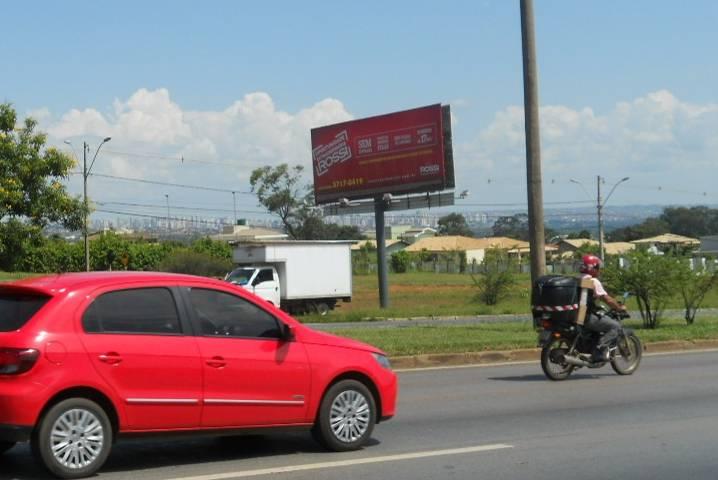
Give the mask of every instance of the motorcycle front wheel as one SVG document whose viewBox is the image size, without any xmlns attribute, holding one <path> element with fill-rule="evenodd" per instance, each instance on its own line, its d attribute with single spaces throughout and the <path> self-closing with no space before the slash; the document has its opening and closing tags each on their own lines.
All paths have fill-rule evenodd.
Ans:
<svg viewBox="0 0 718 480">
<path fill-rule="evenodd" d="M 642 355 L 642 346 L 639 338 L 633 334 L 620 336 L 617 342 L 617 347 L 615 356 L 611 361 L 611 365 L 614 371 L 620 375 L 629 375 L 635 372 L 640 363 Z"/>
<path fill-rule="evenodd" d="M 543 371 L 547 378 L 556 381 L 565 380 L 574 371 L 575 367 L 562 361 L 564 355 L 568 352 L 570 347 L 565 339 L 556 339 L 544 346 L 541 352 L 541 366 Z"/>
</svg>

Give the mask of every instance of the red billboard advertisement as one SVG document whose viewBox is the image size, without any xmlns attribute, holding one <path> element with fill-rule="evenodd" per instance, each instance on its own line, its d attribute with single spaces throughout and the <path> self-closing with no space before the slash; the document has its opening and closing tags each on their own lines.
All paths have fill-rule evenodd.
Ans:
<svg viewBox="0 0 718 480">
<path fill-rule="evenodd" d="M 420 108 L 311 129 L 315 200 L 318 204 L 335 202 L 341 198 L 353 199 L 368 198 L 387 193 L 397 194 L 443 190 L 448 187 L 453 187 L 453 166 L 451 159 L 450 118 L 448 107 L 437 104 Z"/>
</svg>

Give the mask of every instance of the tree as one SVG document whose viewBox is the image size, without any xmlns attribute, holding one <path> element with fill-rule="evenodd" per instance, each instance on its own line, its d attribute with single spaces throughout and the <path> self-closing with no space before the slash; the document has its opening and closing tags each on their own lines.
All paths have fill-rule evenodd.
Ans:
<svg viewBox="0 0 718 480">
<path fill-rule="evenodd" d="M 75 161 L 54 147 L 45 147 L 47 135 L 36 131 L 37 122 L 30 117 L 26 118 L 21 126 L 17 128 L 17 116 L 13 106 L 4 102 L 0 107 L 0 269 L 14 270 L 25 249 L 41 242 L 41 230 L 50 223 L 59 223 L 68 229 L 78 230 L 82 227 L 85 213 L 83 205 L 79 198 L 70 196 L 61 181 L 67 179 Z"/>
<path fill-rule="evenodd" d="M 281 164 L 276 167 L 265 166 L 254 170 L 250 177 L 250 184 L 253 192 L 255 192 L 259 201 L 268 211 L 279 216 L 284 226 L 284 230 L 292 239 L 313 240 L 323 239 L 328 240 L 355 239 L 365 239 L 356 226 L 343 226 L 325 222 L 312 206 L 313 200 L 310 186 L 299 187 L 303 170 L 303 166 L 290 167 L 286 164 Z"/>
<path fill-rule="evenodd" d="M 648 218 L 642 223 L 614 230 L 607 235 L 608 241 L 622 241 L 627 242 L 643 238 L 646 238 L 655 236 L 670 232 L 672 227 L 666 222 L 658 218 Z"/>
<path fill-rule="evenodd" d="M 519 213 L 512 216 L 502 216 L 497 219 L 492 227 L 492 232 L 493 236 L 501 236 L 508 237 L 525 241 L 529 241 L 528 215 L 524 213 Z M 544 229 L 544 237 L 548 239 L 556 235 L 556 231 L 545 226 Z"/>
<path fill-rule="evenodd" d="M 495 305 L 508 291 L 515 283 L 515 277 L 513 273 L 515 266 L 515 261 L 510 257 L 505 249 L 491 248 L 487 249 L 481 265 L 481 274 L 477 276 L 471 275 L 474 284 L 478 291 L 476 298 L 487 305 Z"/>
<path fill-rule="evenodd" d="M 603 273 L 607 285 L 611 285 L 615 290 L 628 292 L 635 295 L 644 325 L 648 328 L 657 328 L 664 308 L 669 299 L 676 293 L 675 258 L 669 255 L 654 255 L 642 250 L 634 250 L 625 255 L 627 266 L 620 268 L 617 261 L 610 263 Z"/>
<path fill-rule="evenodd" d="M 659 219 L 669 225 L 671 233 L 692 237 L 696 237 L 714 234 L 718 233 L 718 209 L 712 209 L 705 206 L 696 206 L 692 207 L 666 207 Z"/>
<path fill-rule="evenodd" d="M 475 236 L 469 227 L 464 216 L 458 213 L 451 213 L 438 219 L 438 235 L 458 235 L 470 237 Z"/>
<path fill-rule="evenodd" d="M 587 230 L 584 229 L 579 232 L 572 232 L 568 234 L 566 238 L 569 239 L 591 239 L 591 233 Z"/>
<path fill-rule="evenodd" d="M 684 317 L 688 325 L 694 324 L 696 312 L 700 307 L 707 293 L 718 284 L 718 271 L 710 272 L 703 265 L 696 264 L 691 268 L 689 258 L 684 257 L 677 259 L 675 267 L 676 283 L 680 292 L 684 304 L 685 312 Z"/>
<path fill-rule="evenodd" d="M 250 184 L 253 192 L 255 192 L 260 203 L 270 212 L 279 216 L 288 235 L 294 239 L 298 238 L 297 231 L 302 223 L 302 219 L 307 215 L 309 192 L 299 187 L 303 167 L 298 165 L 291 168 L 284 162 L 276 167 L 266 166 L 253 170 L 250 177 Z"/>
</svg>

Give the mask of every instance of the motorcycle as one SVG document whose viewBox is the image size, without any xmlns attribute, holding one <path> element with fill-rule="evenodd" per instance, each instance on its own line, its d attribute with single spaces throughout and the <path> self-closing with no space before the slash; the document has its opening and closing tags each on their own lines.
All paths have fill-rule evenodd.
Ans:
<svg viewBox="0 0 718 480">
<path fill-rule="evenodd" d="M 621 327 L 618 337 L 609 347 L 608 360 L 593 361 L 592 353 L 596 347 L 603 333 L 594 332 L 584 327 L 568 322 L 558 322 L 553 320 L 549 314 L 540 319 L 539 344 L 541 348 L 541 366 L 544 373 L 549 379 L 557 381 L 566 379 L 577 369 L 584 367 L 593 369 L 602 367 L 609 363 L 615 372 L 620 375 L 630 375 L 636 371 L 640 363 L 643 349 L 641 342 L 632 329 Z M 597 309 L 592 314 L 600 316 L 605 314 L 619 322 L 631 316 L 626 312 L 601 309 Z"/>
</svg>

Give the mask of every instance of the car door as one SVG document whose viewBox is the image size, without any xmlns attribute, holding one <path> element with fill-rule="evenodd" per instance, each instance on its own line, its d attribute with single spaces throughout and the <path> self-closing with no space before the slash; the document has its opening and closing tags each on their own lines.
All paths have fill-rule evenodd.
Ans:
<svg viewBox="0 0 718 480">
<path fill-rule="evenodd" d="M 196 339 L 186 318 L 182 321 L 178 308 L 177 291 L 166 287 L 121 288 L 97 293 L 82 315 L 82 341 L 95 368 L 123 402 L 130 430 L 149 430 L 199 427 L 201 408 L 202 371 L 199 351 Z"/>
<path fill-rule="evenodd" d="M 274 268 L 260 268 L 252 281 L 252 291 L 258 296 L 268 301 L 279 308 L 280 304 L 280 289 L 278 277 Z"/>
<path fill-rule="evenodd" d="M 228 291 L 208 288 L 190 288 L 184 291 L 196 321 L 195 329 L 200 332 L 198 343 L 204 366 L 203 412 L 201 423 L 203 427 L 238 427 L 299 424 L 306 422 L 306 415 L 310 382 L 310 371 L 304 346 L 300 342 L 280 340 L 280 321 L 261 306 Z"/>
</svg>

